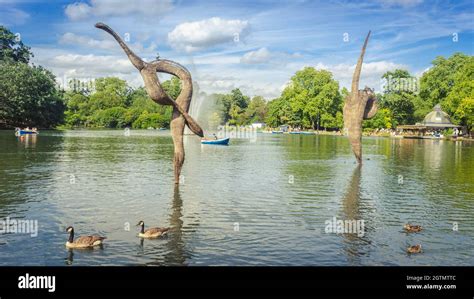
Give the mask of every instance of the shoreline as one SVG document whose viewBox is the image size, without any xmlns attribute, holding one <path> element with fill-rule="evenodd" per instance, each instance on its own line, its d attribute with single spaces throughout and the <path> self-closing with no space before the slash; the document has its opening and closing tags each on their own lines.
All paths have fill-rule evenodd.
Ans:
<svg viewBox="0 0 474 299">
<path fill-rule="evenodd" d="M 456 142 L 463 141 L 474 142 L 474 138 L 462 137 L 455 138 L 451 137 L 445 137 L 439 138 L 428 136 L 399 135 L 391 135 L 386 133 L 380 134 L 373 134 L 363 133 L 362 137 L 390 138 L 397 139 L 407 139 L 430 140 L 435 140 L 452 141 Z M 284 132 L 277 134 L 272 133 L 272 131 L 263 130 L 259 130 L 258 133 L 272 135 L 323 135 L 336 136 L 347 137 L 338 131 L 300 131 L 290 134 L 292 132 Z M 48 129 L 42 129 L 37 131 L 55 131 L 59 132 L 74 131 L 122 131 L 126 128 L 50 128 Z M 165 132 L 171 129 L 131 129 L 129 130 L 142 131 L 160 131 Z M 12 131 L 12 129 L 1 128 L 0 131 Z M 184 134 L 187 135 L 195 135 L 193 134 Z"/>
</svg>

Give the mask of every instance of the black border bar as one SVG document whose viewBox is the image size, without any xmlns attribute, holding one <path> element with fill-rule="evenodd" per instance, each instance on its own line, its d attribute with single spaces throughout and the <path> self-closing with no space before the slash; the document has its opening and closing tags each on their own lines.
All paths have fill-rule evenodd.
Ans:
<svg viewBox="0 0 474 299">
<path fill-rule="evenodd" d="M 0 299 L 36 296 L 57 298 L 64 297 L 117 297 L 117 294 L 131 298 L 149 296 L 155 298 L 180 297 L 225 297 L 229 295 L 242 297 L 255 296 L 262 297 L 278 295 L 293 298 L 314 298 L 312 294 L 324 295 L 330 298 L 391 298 L 423 298 L 427 296 L 434 298 L 474 298 L 474 267 L 469 267 L 73 267 L 0 267 Z M 56 289 L 53 294 L 44 289 L 18 289 L 19 277 L 27 273 L 31 276 L 55 276 Z M 419 290 L 407 289 L 407 284 L 421 284 L 455 285 L 455 289 L 423 289 Z M 408 277 L 424 277 L 420 282 L 408 280 Z M 427 277 L 432 281 L 424 281 Z"/>
</svg>

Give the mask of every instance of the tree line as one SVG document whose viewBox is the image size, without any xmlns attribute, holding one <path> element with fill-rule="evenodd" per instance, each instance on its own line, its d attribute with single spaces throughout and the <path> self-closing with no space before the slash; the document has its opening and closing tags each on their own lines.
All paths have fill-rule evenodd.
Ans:
<svg viewBox="0 0 474 299">
<path fill-rule="evenodd" d="M 424 73 L 419 79 L 412 75 L 406 70 L 398 69 L 384 73 L 382 77 L 385 84 L 381 92 L 377 95 L 379 110 L 374 118 L 364 121 L 363 125 L 364 129 L 392 129 L 399 125 L 412 124 L 419 122 L 439 103 L 444 111 L 450 115 L 453 123 L 466 127 L 470 132 L 474 124 L 474 57 L 459 53 L 455 53 L 450 58 L 438 57 L 432 62 L 432 67 Z M 268 102 L 267 107 L 266 123 L 273 127 L 286 124 L 302 128 L 323 129 L 339 129 L 343 128 L 342 109 L 349 90 L 345 88 L 339 89 L 339 83 L 332 78 L 332 74 L 325 70 L 317 70 L 311 67 L 306 67 L 295 74 L 288 85 L 279 97 Z"/>
<path fill-rule="evenodd" d="M 159 105 L 153 102 L 148 96 L 144 88 L 140 87 L 136 89 L 129 87 L 126 81 L 113 77 L 99 78 L 90 84 L 93 88 L 76 88 L 82 84 L 73 80 L 69 82 L 70 87 L 64 94 L 64 100 L 66 107 L 64 115 L 64 126 L 68 128 L 80 127 L 99 128 L 123 128 L 127 127 L 139 129 L 154 128 L 164 128 L 169 127 L 172 111 L 172 107 Z M 163 87 L 170 96 L 175 98 L 179 95 L 180 89 L 180 83 L 178 78 L 174 78 L 164 82 Z"/>
<path fill-rule="evenodd" d="M 34 126 L 42 128 L 66 127 L 143 128 L 169 128 L 172 107 L 157 105 L 149 98 L 143 87 L 131 88 L 126 81 L 114 77 L 100 78 L 88 85 L 73 79 L 65 91 L 57 86 L 54 75 L 43 67 L 30 64 L 31 50 L 6 28 L 0 25 L 0 128 L 9 128 L 17 126 Z M 255 122 L 262 122 L 271 127 L 286 125 L 303 129 L 328 130 L 340 130 L 343 126 L 342 109 L 349 90 L 340 87 L 330 71 L 306 67 L 294 74 L 279 97 L 268 101 L 260 96 L 249 97 L 237 88 L 225 94 L 213 94 L 206 97 L 207 107 L 215 107 L 205 115 L 210 128 L 221 124 L 236 125 L 248 125 Z M 432 62 L 432 67 L 418 79 L 406 70 L 398 69 L 385 73 L 382 78 L 386 84 L 377 96 L 379 107 L 377 115 L 363 124 L 365 129 L 390 129 L 403 124 L 413 124 L 420 121 L 438 102 L 451 117 L 453 123 L 464 126 L 471 130 L 474 124 L 474 57 L 456 52 L 450 58 L 438 57 Z M 180 91 L 180 80 L 174 77 L 162 83 L 163 87 L 172 98 L 176 98 Z"/>
</svg>

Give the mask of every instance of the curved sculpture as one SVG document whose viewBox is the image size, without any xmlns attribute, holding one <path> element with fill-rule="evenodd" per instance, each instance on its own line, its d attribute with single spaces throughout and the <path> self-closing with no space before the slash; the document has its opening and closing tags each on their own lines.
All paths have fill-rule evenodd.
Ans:
<svg viewBox="0 0 474 299">
<path fill-rule="evenodd" d="M 187 125 L 192 132 L 203 138 L 203 130 L 192 117 L 188 114 L 193 90 L 191 74 L 184 66 L 170 60 L 161 59 L 157 59 L 150 62 L 146 62 L 136 55 L 110 27 L 103 23 L 98 23 L 94 26 L 103 30 L 112 35 L 122 48 L 131 62 L 139 71 L 144 81 L 146 91 L 152 100 L 161 105 L 169 105 L 173 106 L 173 110 L 172 119 L 170 125 L 174 146 L 174 172 L 175 184 L 179 184 L 179 178 L 181 170 L 185 157 L 183 141 L 183 137 L 185 125 Z M 177 77 L 181 80 L 181 92 L 175 101 L 164 91 L 158 79 L 157 72 L 161 72 L 173 75 Z"/>
<path fill-rule="evenodd" d="M 349 140 L 353 151 L 358 163 L 362 163 L 362 148 L 361 144 L 362 130 L 362 120 L 372 118 L 378 111 L 377 102 L 374 91 L 366 86 L 363 90 L 359 90 L 359 83 L 362 64 L 366 48 L 371 33 L 370 30 L 365 40 L 365 41 L 353 75 L 351 91 L 346 100 L 343 110 L 344 126 L 347 130 Z"/>
</svg>

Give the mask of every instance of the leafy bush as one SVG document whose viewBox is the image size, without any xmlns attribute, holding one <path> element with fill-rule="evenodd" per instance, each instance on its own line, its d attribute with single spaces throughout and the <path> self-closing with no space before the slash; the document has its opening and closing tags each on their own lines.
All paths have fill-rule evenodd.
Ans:
<svg viewBox="0 0 474 299">
<path fill-rule="evenodd" d="M 132 127 L 136 129 L 146 129 L 150 127 L 155 128 L 160 128 L 165 127 L 169 124 L 169 119 L 168 119 L 161 114 L 157 113 L 149 113 L 145 111 L 133 122 Z"/>
<path fill-rule="evenodd" d="M 122 107 L 114 107 L 103 110 L 100 110 L 94 114 L 93 119 L 94 122 L 97 126 L 109 128 L 122 128 L 128 125 L 126 121 L 126 115 L 127 109 Z"/>
</svg>

